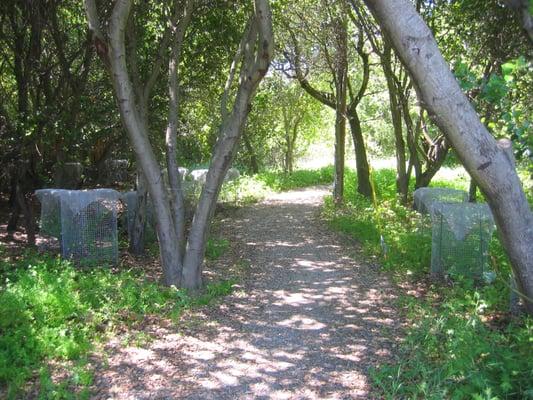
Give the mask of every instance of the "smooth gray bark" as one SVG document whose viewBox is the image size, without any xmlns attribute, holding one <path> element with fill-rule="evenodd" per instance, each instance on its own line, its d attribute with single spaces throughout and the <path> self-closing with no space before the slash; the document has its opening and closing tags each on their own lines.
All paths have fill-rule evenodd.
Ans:
<svg viewBox="0 0 533 400">
<path fill-rule="evenodd" d="M 201 287 L 201 274 L 204 254 L 210 223 L 215 209 L 216 201 L 226 174 L 236 153 L 238 141 L 242 133 L 249 110 L 251 101 L 260 82 L 268 70 L 274 49 L 271 12 L 268 0 L 254 0 L 255 16 L 252 29 L 247 32 L 248 39 L 244 48 L 238 87 L 232 110 L 223 120 L 207 176 L 193 220 L 188 240 L 183 269 L 183 286 L 190 289 L 195 289 Z"/>
<path fill-rule="evenodd" d="M 164 280 L 167 285 L 180 285 L 181 275 L 181 266 L 180 259 L 176 256 L 179 252 L 179 246 L 167 197 L 166 189 L 161 178 L 161 170 L 149 141 L 146 129 L 146 124 L 143 120 L 135 103 L 135 92 L 129 76 L 126 60 L 125 35 L 126 24 L 131 11 L 132 2 L 128 0 L 118 0 L 115 4 L 110 20 L 109 31 L 109 60 L 112 80 L 123 122 L 136 156 L 137 161 L 141 167 L 147 182 L 147 186 L 154 208 L 157 220 L 156 227 L 160 250 L 160 255 L 164 276 Z"/>
<path fill-rule="evenodd" d="M 273 51 L 273 40 L 271 16 L 268 0 L 254 0 L 255 14 L 246 32 L 243 47 L 239 46 L 237 61 L 241 61 L 240 80 L 231 113 L 225 111 L 234 71 L 230 74 L 229 83 L 223 99 L 223 120 L 209 171 L 192 223 L 186 246 L 185 242 L 183 200 L 176 162 L 176 139 L 178 120 L 179 94 L 178 69 L 180 48 L 186 26 L 190 18 L 194 0 L 185 1 L 182 14 L 178 2 L 171 23 L 171 28 L 164 33 L 159 49 L 159 54 L 144 86 L 141 84 L 134 54 L 136 48 L 130 39 L 128 43 L 129 56 L 128 63 L 125 41 L 125 33 L 132 6 L 132 0 L 116 0 L 109 23 L 109 40 L 101 32 L 95 0 L 85 0 L 85 8 L 97 52 L 110 73 L 123 124 L 135 152 L 137 161 L 143 173 L 155 212 L 161 262 L 166 284 L 196 289 L 201 285 L 201 271 L 209 227 L 224 177 L 234 157 L 239 139 L 250 107 L 250 103 L 259 83 L 268 70 Z M 167 192 L 161 171 L 148 138 L 148 106 L 151 90 L 159 78 L 165 53 L 172 40 L 171 55 L 169 62 L 169 115 L 166 133 L 168 179 L 171 189 L 171 197 Z M 132 32 L 131 40 L 136 36 Z"/>
<path fill-rule="evenodd" d="M 465 167 L 487 198 L 497 224 L 502 242 L 510 259 L 519 289 L 529 312 L 533 314 L 533 224 L 533 215 L 528 204 L 515 168 L 514 161 L 510 155 L 506 143 L 498 143 L 480 121 L 479 117 L 460 88 L 448 65 L 442 56 L 431 32 L 409 0 L 364 0 L 391 41 L 393 46 L 408 70 L 417 87 L 419 97 L 435 122 L 447 137 Z"/>
<path fill-rule="evenodd" d="M 185 204 L 182 187 L 181 177 L 179 173 L 177 161 L 177 139 L 179 108 L 179 81 L 178 68 L 180 61 L 181 50 L 185 34 L 186 28 L 190 22 L 195 2 L 189 0 L 186 5 L 178 24 L 172 27 L 173 35 L 174 39 L 171 48 L 171 55 L 169 61 L 169 105 L 166 135 L 166 155 L 168 179 L 170 190 L 171 207 L 175 231 L 178 243 L 179 252 L 176 257 L 182 261 L 184 253 L 186 240 L 185 227 L 186 223 L 185 210 Z M 176 10 L 177 16 L 180 10 Z"/>
</svg>

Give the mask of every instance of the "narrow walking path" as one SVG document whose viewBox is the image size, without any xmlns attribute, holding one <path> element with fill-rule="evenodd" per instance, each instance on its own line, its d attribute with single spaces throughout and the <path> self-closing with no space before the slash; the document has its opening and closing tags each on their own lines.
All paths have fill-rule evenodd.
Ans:
<svg viewBox="0 0 533 400">
<path fill-rule="evenodd" d="M 328 230 L 318 216 L 319 207 L 326 192 L 322 189 L 310 189 L 279 194 L 262 203 L 240 209 L 223 222 L 229 239 L 236 243 L 242 256 L 250 262 L 249 277 L 239 290 L 208 310 L 202 318 L 190 322 L 185 329 L 168 327 L 162 329 L 155 340 L 142 348 L 111 346 L 106 368 L 98 372 L 96 378 L 97 398 L 148 399 L 365 399 L 377 397 L 370 389 L 369 369 L 390 358 L 395 334 L 398 328 L 397 314 L 391 305 L 394 291 L 384 276 L 379 274 L 376 267 L 353 260 L 337 235 Z"/>
</svg>

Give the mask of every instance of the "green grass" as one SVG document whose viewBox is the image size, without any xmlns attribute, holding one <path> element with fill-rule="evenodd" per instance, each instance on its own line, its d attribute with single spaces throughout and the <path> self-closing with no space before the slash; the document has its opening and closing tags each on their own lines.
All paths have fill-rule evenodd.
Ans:
<svg viewBox="0 0 533 400">
<path fill-rule="evenodd" d="M 282 172 L 268 171 L 260 173 L 255 176 L 258 180 L 262 182 L 269 188 L 274 191 L 278 192 L 307 187 L 317 185 L 333 183 L 333 167 L 329 166 L 318 169 L 310 170 L 304 169 L 300 170 L 296 170 L 291 174 L 286 174 Z"/>
<path fill-rule="evenodd" d="M 466 278 L 455 277 L 453 285 L 427 285 L 427 295 L 420 299 L 405 295 L 400 298 L 398 306 L 403 309 L 409 326 L 396 363 L 382 366 L 372 372 L 373 382 L 381 391 L 384 399 L 533 399 L 533 321 L 530 317 L 512 318 L 508 313 L 509 288 L 507 282 L 510 269 L 509 262 L 498 240 L 493 238 L 490 251 L 493 267 L 497 274 L 497 280 L 491 285 L 479 285 Z M 397 281 L 425 282 L 429 270 L 431 250 L 431 233 L 426 230 L 418 214 L 397 202 L 395 190 L 395 172 L 391 170 L 377 170 L 373 175 L 376 187 L 376 205 L 356 193 L 356 178 L 352 171 L 348 173 L 346 183 L 346 207 L 335 207 L 331 199 L 327 199 L 324 206 L 324 215 L 334 229 L 349 235 L 360 242 L 367 255 L 378 258 L 383 268 Z M 468 183 L 463 180 L 450 181 L 436 181 L 431 185 L 465 189 Z M 386 253 L 380 244 L 382 236 L 386 244 Z"/>
<path fill-rule="evenodd" d="M 60 259 L 29 253 L 18 263 L 0 262 L 0 272 L 3 280 L 0 284 L 0 393 L 9 398 L 18 398 L 29 380 L 39 377 L 41 398 L 83 398 L 89 396 L 87 387 L 92 383 L 92 374 L 87 365 L 87 356 L 95 344 L 114 332 L 120 326 L 135 327 L 146 315 L 153 314 L 176 318 L 186 308 L 208 304 L 215 298 L 229 294 L 234 284 L 232 280 L 210 284 L 197 297 L 191 297 L 185 291 L 163 287 L 146 279 L 141 269 L 134 269 L 113 273 L 107 268 L 79 269 Z M 58 383 L 53 383 L 47 365 L 51 361 L 68 366 L 69 377 Z"/>
<path fill-rule="evenodd" d="M 226 252 L 229 247 L 229 241 L 224 238 L 209 238 L 207 242 L 206 251 L 205 257 L 209 260 L 215 260 L 219 258 Z"/>
</svg>

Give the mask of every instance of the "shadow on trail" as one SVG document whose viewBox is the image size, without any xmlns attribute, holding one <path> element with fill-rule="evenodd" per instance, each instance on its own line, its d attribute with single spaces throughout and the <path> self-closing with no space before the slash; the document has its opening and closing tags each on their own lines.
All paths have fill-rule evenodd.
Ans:
<svg viewBox="0 0 533 400">
<path fill-rule="evenodd" d="M 390 358 L 395 334 L 399 326 L 395 312 L 390 305 L 394 290 L 372 266 L 358 263 L 347 256 L 337 237 L 322 226 L 317 217 L 317 206 L 321 197 L 319 192 L 309 199 L 276 201 L 239 210 L 227 223 L 231 228 L 231 239 L 241 244 L 241 252 L 251 263 L 250 281 L 239 291 L 223 299 L 220 305 L 206 310 L 205 320 L 196 328 L 188 329 L 182 334 L 170 331 L 149 345 L 147 349 L 125 348 L 110 356 L 108 371 L 97 377 L 106 389 L 97 394 L 99 398 L 161 399 L 165 398 L 214 399 L 254 398 L 259 399 L 325 399 L 373 398 L 369 385 L 369 369 Z"/>
</svg>

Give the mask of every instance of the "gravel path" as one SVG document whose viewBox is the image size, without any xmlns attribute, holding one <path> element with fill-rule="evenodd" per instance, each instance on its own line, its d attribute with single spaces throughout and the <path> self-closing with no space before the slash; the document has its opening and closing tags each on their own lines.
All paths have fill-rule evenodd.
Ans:
<svg viewBox="0 0 533 400">
<path fill-rule="evenodd" d="M 238 247 L 239 252 L 249 266 L 248 277 L 238 290 L 201 314 L 191 316 L 185 326 L 156 328 L 155 340 L 141 348 L 126 347 L 117 342 L 109 345 L 105 367 L 96 372 L 94 398 L 147 399 L 357 399 L 379 398 L 370 389 L 369 368 L 390 359 L 394 348 L 392 339 L 400 329 L 397 314 L 391 305 L 394 294 L 392 287 L 375 266 L 358 262 L 348 255 L 351 249 L 318 218 L 319 206 L 326 191 L 317 188 L 280 194 L 260 204 L 239 209 L 223 223 L 226 234 Z"/>
</svg>

